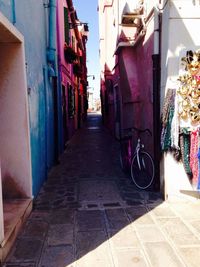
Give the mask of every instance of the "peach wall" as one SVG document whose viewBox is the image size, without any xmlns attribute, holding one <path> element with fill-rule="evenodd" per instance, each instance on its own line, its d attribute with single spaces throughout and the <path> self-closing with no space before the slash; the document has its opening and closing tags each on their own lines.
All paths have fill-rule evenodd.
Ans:
<svg viewBox="0 0 200 267">
<path fill-rule="evenodd" d="M 27 102 L 28 104 L 27 93 L 27 87 L 25 77 L 25 68 L 24 49 L 22 43 L 0 43 L 0 59 L 1 57 L 0 66 L 0 121 L 1 125 L 0 130 L 0 152 L 2 172 L 3 193 L 13 194 L 20 197 L 32 197 L 31 180 L 31 167 L 30 144 L 28 111 Z M 10 192 L 5 192 L 7 190 Z"/>
<path fill-rule="evenodd" d="M 29 126 L 27 100 L 27 88 L 25 78 L 25 65 L 23 45 L 20 43 L 8 43 L 6 44 L 0 43 L 0 55 L 1 59 L 0 64 L 0 120 L 1 124 L 0 131 L 0 151 L 2 166 L 2 180 L 3 184 L 7 183 L 6 179 L 9 179 L 9 184 L 16 186 L 21 196 L 27 196 L 31 197 L 31 174 L 29 134 Z"/>
</svg>

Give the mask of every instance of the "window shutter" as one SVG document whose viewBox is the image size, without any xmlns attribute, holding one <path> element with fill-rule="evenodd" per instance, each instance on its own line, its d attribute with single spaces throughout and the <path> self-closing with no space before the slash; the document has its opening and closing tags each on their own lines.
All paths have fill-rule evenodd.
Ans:
<svg viewBox="0 0 200 267">
<path fill-rule="evenodd" d="M 65 42 L 69 45 L 70 39 L 69 32 L 70 34 L 69 29 L 69 21 L 68 14 L 68 10 L 65 6 L 64 9 L 64 30 L 65 38 Z"/>
</svg>

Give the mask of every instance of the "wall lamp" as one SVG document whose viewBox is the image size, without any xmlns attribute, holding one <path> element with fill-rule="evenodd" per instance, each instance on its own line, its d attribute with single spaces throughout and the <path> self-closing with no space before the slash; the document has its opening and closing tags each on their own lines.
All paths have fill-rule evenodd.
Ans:
<svg viewBox="0 0 200 267">
<path fill-rule="evenodd" d="M 82 34 L 87 37 L 89 36 L 89 30 L 88 23 L 78 22 L 72 23 L 74 22 L 70 23 L 69 24 L 69 28 L 72 29 L 76 28 L 78 26 L 83 26 L 83 28 L 81 30 Z"/>
<path fill-rule="evenodd" d="M 84 33 L 85 32 L 89 32 L 89 28 L 88 23 L 78 22 L 72 23 L 74 22 L 70 23 L 69 24 L 69 28 L 72 29 L 76 28 L 78 26 L 83 26 Z"/>
</svg>

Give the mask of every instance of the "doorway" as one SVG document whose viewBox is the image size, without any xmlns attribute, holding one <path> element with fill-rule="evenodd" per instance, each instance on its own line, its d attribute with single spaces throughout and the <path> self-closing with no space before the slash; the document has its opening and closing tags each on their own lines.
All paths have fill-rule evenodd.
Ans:
<svg viewBox="0 0 200 267">
<path fill-rule="evenodd" d="M 115 136 L 118 140 L 120 138 L 121 124 L 121 103 L 119 91 L 119 87 L 120 86 L 116 85 L 114 87 L 114 102 L 115 118 Z"/>
<path fill-rule="evenodd" d="M 67 109 L 66 94 L 66 89 L 64 85 L 62 85 L 62 113 L 63 129 L 63 140 L 64 146 L 65 146 L 68 139 L 67 126 Z"/>
<path fill-rule="evenodd" d="M 30 141 L 29 125 L 28 104 L 25 64 L 24 44 L 23 37 L 11 23 L 0 13 L 0 101 L 0 240 L 1 244 L 0 253 L 0 262 L 4 259 L 16 237 L 18 231 L 26 218 L 32 209 L 32 183 L 31 164 Z"/>
</svg>

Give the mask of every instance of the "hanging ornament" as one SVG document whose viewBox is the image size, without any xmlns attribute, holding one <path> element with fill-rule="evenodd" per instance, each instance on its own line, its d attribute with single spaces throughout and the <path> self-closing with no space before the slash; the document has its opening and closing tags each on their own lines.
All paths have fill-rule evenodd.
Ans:
<svg viewBox="0 0 200 267">
<path fill-rule="evenodd" d="M 185 71 L 183 75 L 180 75 L 178 79 L 179 83 L 179 87 L 177 91 L 179 98 L 178 112 L 180 120 L 186 121 L 190 123 L 192 127 L 200 124 L 200 51 L 192 51 L 190 50 L 186 52 L 186 56 L 181 59 L 181 62 L 184 67 Z"/>
</svg>

